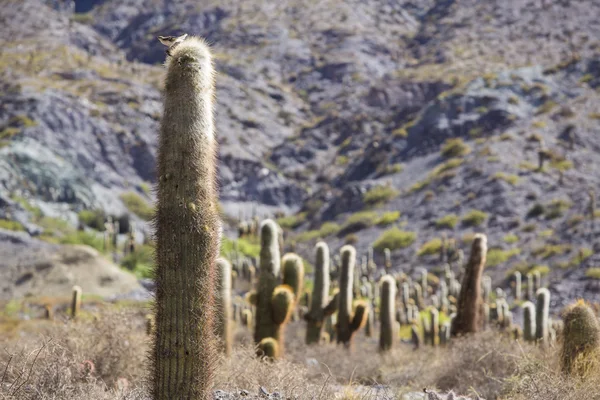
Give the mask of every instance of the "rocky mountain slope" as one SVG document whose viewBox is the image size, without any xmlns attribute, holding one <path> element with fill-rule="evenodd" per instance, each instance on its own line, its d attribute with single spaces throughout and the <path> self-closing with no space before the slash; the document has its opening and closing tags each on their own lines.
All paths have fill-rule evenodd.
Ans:
<svg viewBox="0 0 600 400">
<path fill-rule="evenodd" d="M 597 190 L 600 63 L 597 20 L 600 6 L 592 1 L 478 1 L 474 0 L 376 1 L 226 1 L 79 0 L 71 7 L 52 0 L 3 1 L 0 16 L 0 29 L 7 40 L 1 56 L 0 161 L 0 218 L 19 221 L 31 233 L 41 230 L 31 211 L 75 221 L 77 211 L 100 207 L 116 215 L 132 211 L 131 193 L 149 203 L 154 163 L 164 48 L 155 38 L 159 34 L 199 33 L 213 43 L 219 73 L 217 122 L 221 152 L 220 176 L 222 205 L 228 215 L 248 217 L 255 207 L 260 215 L 282 211 L 294 216 L 281 220 L 298 251 L 310 260 L 314 241 L 322 236 L 335 247 L 351 240 L 363 252 L 374 243 L 377 262 L 382 258 L 380 235 L 391 230 L 394 263 L 407 271 L 419 266 L 439 268 L 439 241 L 427 242 L 447 236 L 467 252 L 469 235 L 477 230 L 488 234 L 491 248 L 489 273 L 499 282 L 512 270 L 546 272 L 558 305 L 588 289 L 586 296 L 594 296 L 595 239 L 588 190 Z M 545 164 L 538 168 L 540 154 Z"/>
</svg>

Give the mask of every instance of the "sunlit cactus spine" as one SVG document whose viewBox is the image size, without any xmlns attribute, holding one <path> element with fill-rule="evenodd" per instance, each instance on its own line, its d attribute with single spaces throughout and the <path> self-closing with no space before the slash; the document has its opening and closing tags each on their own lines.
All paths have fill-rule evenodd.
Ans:
<svg viewBox="0 0 600 400">
<path fill-rule="evenodd" d="M 394 278 L 390 275 L 386 275 L 380 279 L 380 292 L 381 296 L 380 303 L 380 334 L 379 347 L 380 351 L 387 351 L 392 348 L 393 344 L 395 322 L 395 308 L 396 286 Z"/>
<path fill-rule="evenodd" d="M 564 323 L 563 342 L 561 352 L 561 367 L 562 371 L 569 375 L 575 375 L 583 377 L 597 370 L 600 353 L 600 327 L 597 319 L 593 311 L 584 301 L 580 300 L 566 309 L 564 313 Z"/>
<path fill-rule="evenodd" d="M 217 261 L 219 276 L 219 293 L 216 301 L 219 312 L 217 313 L 216 330 L 217 335 L 221 340 L 221 350 L 227 355 L 231 354 L 232 344 L 232 328 L 231 324 L 232 316 L 231 293 L 231 264 L 226 260 L 220 257 Z"/>
<path fill-rule="evenodd" d="M 544 344 L 548 342 L 548 323 L 549 313 L 550 297 L 550 293 L 547 288 L 542 288 L 537 291 L 536 318 L 536 340 L 539 342 Z"/>
<path fill-rule="evenodd" d="M 525 340 L 531 342 L 535 342 L 536 338 L 536 325 L 535 306 L 532 302 L 528 301 L 522 304 L 523 314 L 523 332 Z"/>
<path fill-rule="evenodd" d="M 189 37 L 171 49 L 165 65 L 167 69 L 164 93 L 164 107 L 158 141 L 157 168 L 158 178 L 155 222 L 156 232 L 156 267 L 155 271 L 156 293 L 156 327 L 151 355 L 151 396 L 154 400 L 179 399 L 212 399 L 214 360 L 217 349 L 214 333 L 215 309 L 214 304 L 217 282 L 216 259 L 218 255 L 222 230 L 218 208 L 218 192 L 216 178 L 216 162 L 217 146 L 214 117 L 215 84 L 212 57 L 208 46 L 199 38 Z"/>
<path fill-rule="evenodd" d="M 329 248 L 325 242 L 318 242 L 315 248 L 316 253 L 315 276 L 309 312 L 304 318 L 307 322 L 306 341 L 307 344 L 319 343 L 325 319 L 337 309 L 336 298 L 330 302 L 329 297 L 330 282 L 329 265 Z"/>
<path fill-rule="evenodd" d="M 452 335 L 458 335 L 480 331 L 482 325 L 480 317 L 481 304 L 483 300 L 481 294 L 481 279 L 486 260 L 487 246 L 487 239 L 485 235 L 481 234 L 475 234 L 468 263 L 465 269 L 465 273 L 461 287 L 461 291 L 458 299 L 457 314 L 452 328 L 453 330 Z"/>
<path fill-rule="evenodd" d="M 82 291 L 81 287 L 77 286 L 73 286 L 72 291 L 71 312 L 71 316 L 72 318 L 76 318 L 79 313 L 81 305 L 81 299 Z"/>
<path fill-rule="evenodd" d="M 340 274 L 337 331 L 337 342 L 342 343 L 347 347 L 351 347 L 352 339 L 355 333 L 366 324 L 366 320 L 368 312 L 368 305 L 364 302 L 357 302 L 353 309 L 353 297 L 352 293 L 355 265 L 356 267 L 356 251 L 352 245 L 344 245 L 341 250 L 342 265 Z"/>
</svg>

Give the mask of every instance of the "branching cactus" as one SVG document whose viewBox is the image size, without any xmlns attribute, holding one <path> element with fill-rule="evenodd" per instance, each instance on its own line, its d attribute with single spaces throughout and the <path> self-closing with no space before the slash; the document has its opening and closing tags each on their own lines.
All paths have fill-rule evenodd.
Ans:
<svg viewBox="0 0 600 400">
<path fill-rule="evenodd" d="M 387 351 L 391 349 L 393 345 L 395 321 L 395 308 L 396 286 L 394 278 L 390 275 L 384 275 L 380 281 L 380 292 L 381 296 L 380 303 L 380 322 L 381 320 L 379 347 L 380 351 Z"/>
<path fill-rule="evenodd" d="M 535 310 L 535 306 L 532 302 L 528 301 L 522 304 L 523 314 L 523 331 L 525 340 L 531 342 L 535 342 L 536 338 L 536 329 Z"/>
<path fill-rule="evenodd" d="M 301 258 L 297 255 L 293 253 L 284 254 L 282 261 L 283 267 L 283 284 L 291 287 L 295 297 L 295 301 L 297 304 L 301 297 L 304 283 L 303 281 L 304 277 L 304 266 Z"/>
<path fill-rule="evenodd" d="M 343 343 L 347 348 L 351 347 L 352 338 L 357 331 L 365 325 L 367 316 L 368 306 L 365 302 L 357 302 L 354 308 L 354 313 L 352 307 L 353 297 L 352 295 L 353 281 L 356 262 L 356 251 L 352 245 L 344 245 L 341 250 L 341 254 L 342 264 L 340 276 L 338 308 L 337 337 L 337 343 Z"/>
<path fill-rule="evenodd" d="M 177 399 L 198 400 L 212 398 L 212 379 L 217 348 L 214 338 L 214 301 L 217 282 L 216 259 L 218 255 L 222 229 L 218 209 L 218 193 L 216 181 L 216 163 L 217 143 L 215 135 L 214 110 L 215 85 L 212 57 L 208 46 L 199 38 L 189 37 L 170 49 L 166 64 L 167 71 L 164 95 L 164 109 L 158 141 L 157 170 L 158 174 L 157 203 L 155 220 L 156 234 L 156 330 L 151 354 L 152 398 L 156 400 Z"/>
<path fill-rule="evenodd" d="M 580 300 L 566 309 L 564 315 L 564 338 L 561 353 L 561 368 L 566 374 L 584 377 L 594 370 L 597 370 L 600 353 L 600 327 L 597 319 L 593 311 L 584 301 Z"/>
<path fill-rule="evenodd" d="M 453 324 L 453 335 L 457 335 L 476 332 L 481 328 L 481 304 L 483 300 L 481 294 L 481 279 L 486 260 L 487 246 L 487 239 L 485 235 L 481 234 L 476 234 L 474 238 L 468 263 L 465 269 L 465 273 L 462 281 L 461 290 L 458 301 L 457 314 Z"/>
<path fill-rule="evenodd" d="M 548 325 L 550 297 L 550 293 L 547 288 L 542 288 L 537 291 L 536 318 L 536 340 L 541 343 L 546 344 L 548 340 Z"/>
<path fill-rule="evenodd" d="M 223 352 L 227 355 L 231 355 L 232 343 L 232 329 L 231 324 L 232 316 L 231 293 L 231 264 L 226 260 L 220 257 L 217 261 L 219 276 L 219 289 L 217 301 L 217 307 L 219 311 L 217 314 L 216 331 L 217 335 L 221 340 L 221 347 Z"/>
<path fill-rule="evenodd" d="M 307 322 L 306 343 L 308 344 L 319 343 L 325 319 L 336 311 L 337 305 L 337 299 L 335 295 L 333 300 L 329 301 L 330 276 L 329 273 L 329 248 L 325 242 L 319 242 L 316 246 L 315 278 L 313 288 L 312 299 L 309 312 L 304 318 Z"/>
</svg>

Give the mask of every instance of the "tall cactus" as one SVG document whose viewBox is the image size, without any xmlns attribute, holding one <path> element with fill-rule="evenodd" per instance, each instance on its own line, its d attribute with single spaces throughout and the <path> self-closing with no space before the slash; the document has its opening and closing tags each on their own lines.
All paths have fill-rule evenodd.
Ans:
<svg viewBox="0 0 600 400">
<path fill-rule="evenodd" d="M 309 312 L 304 316 L 307 322 L 306 341 L 307 344 L 319 343 L 325 319 L 334 312 L 337 306 L 337 298 L 334 298 L 330 303 L 329 298 L 330 279 L 329 270 L 329 248 L 325 242 L 318 242 L 315 248 L 316 252 L 315 277 L 313 288 L 312 299 Z"/>
<path fill-rule="evenodd" d="M 396 286 L 394 278 L 390 275 L 384 275 L 380 281 L 380 292 L 381 296 L 380 305 L 380 319 L 381 321 L 379 347 L 380 351 L 386 351 L 392 348 L 394 335 L 395 321 L 395 308 Z"/>
<path fill-rule="evenodd" d="M 231 355 L 232 343 L 232 332 L 231 321 L 233 318 L 232 314 L 231 293 L 231 264 L 226 260 L 220 257 L 217 261 L 219 276 L 219 289 L 217 301 L 217 306 L 219 311 L 217 314 L 216 331 L 217 335 L 221 340 L 221 350 L 227 355 Z"/>
<path fill-rule="evenodd" d="M 347 347 L 351 347 L 352 338 L 357 331 L 365 325 L 368 314 L 368 305 L 364 302 L 358 302 L 355 306 L 353 311 L 352 303 L 353 299 L 352 293 L 354 273 L 356 262 L 356 251 L 354 247 L 350 245 L 344 245 L 341 250 L 342 267 L 341 268 L 339 288 L 337 334 L 337 342 L 342 343 Z"/>
<path fill-rule="evenodd" d="M 524 339 L 527 341 L 534 342 L 536 339 L 536 331 L 535 310 L 535 306 L 532 302 L 528 301 L 522 305 L 523 313 L 523 327 Z"/>
<path fill-rule="evenodd" d="M 570 375 L 578 375 L 583 377 L 594 370 L 597 370 L 598 364 L 598 357 L 600 354 L 600 327 L 597 319 L 593 311 L 584 301 L 580 300 L 566 309 L 564 315 L 564 338 L 561 351 L 561 367 L 564 372 Z"/>
<path fill-rule="evenodd" d="M 429 309 L 430 323 L 430 335 L 431 345 L 435 347 L 439 342 L 439 313 L 437 309 L 433 307 Z"/>
<path fill-rule="evenodd" d="M 73 286 L 72 291 L 71 313 L 72 318 L 76 318 L 79 313 L 81 305 L 81 299 L 82 291 L 81 287 L 77 286 Z"/>
<path fill-rule="evenodd" d="M 214 339 L 214 301 L 216 285 L 216 262 L 221 236 L 221 225 L 218 209 L 218 193 L 216 181 L 216 158 L 217 146 L 213 111 L 215 91 L 214 72 L 210 50 L 202 39 L 190 37 L 171 49 L 171 56 L 166 59 L 167 72 L 165 85 L 164 108 L 158 143 L 157 169 L 158 173 L 157 204 L 155 221 L 156 233 L 156 325 L 151 362 L 153 381 L 152 399 L 212 399 L 212 380 L 216 347 Z"/>
<path fill-rule="evenodd" d="M 514 294 L 515 300 L 521 300 L 522 294 L 521 275 L 520 271 L 519 273 L 517 270 L 514 274 L 515 293 Z"/>
<path fill-rule="evenodd" d="M 550 293 L 547 288 L 542 288 L 537 291 L 536 318 L 536 340 L 543 343 L 547 343 L 548 339 L 548 321 L 549 315 Z"/>
<path fill-rule="evenodd" d="M 260 344 L 263 339 L 271 337 L 278 341 L 278 347 L 277 356 L 283 353 L 283 329 L 288 321 L 295 302 L 293 289 L 286 285 L 278 285 L 278 279 L 280 271 L 280 249 L 278 243 L 278 226 L 274 221 L 267 219 L 261 224 L 261 237 L 260 266 L 258 288 L 256 295 L 256 310 L 254 339 L 256 344 Z"/>
<path fill-rule="evenodd" d="M 456 317 L 453 323 L 453 335 L 465 334 L 478 331 L 481 327 L 481 305 L 482 301 L 481 290 L 481 279 L 486 260 L 487 246 L 487 239 L 485 235 L 481 234 L 476 234 L 472 244 L 470 257 L 467 265 L 465 271 L 458 300 L 458 308 Z"/>
</svg>

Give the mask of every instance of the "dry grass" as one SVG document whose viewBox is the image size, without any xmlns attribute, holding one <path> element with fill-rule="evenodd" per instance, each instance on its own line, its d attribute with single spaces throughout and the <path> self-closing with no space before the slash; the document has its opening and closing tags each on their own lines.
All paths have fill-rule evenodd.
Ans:
<svg viewBox="0 0 600 400">
<path fill-rule="evenodd" d="M 560 372 L 558 362 L 559 348 L 552 347 L 544 349 L 517 342 L 499 332 L 487 332 L 456 340 L 447 348 L 423 348 L 414 352 L 410 346 L 398 343 L 393 350 L 384 355 L 377 352 L 377 338 L 366 338 L 363 331 L 357 335 L 353 350 L 348 351 L 333 344 L 308 347 L 303 343 L 304 323 L 296 322 L 288 325 L 286 359 L 275 362 L 261 361 L 254 356 L 250 331 L 240 326 L 235 335 L 236 346 L 230 358 L 220 360 L 214 388 L 233 394 L 238 399 L 241 390 L 247 390 L 253 398 L 261 386 L 270 392 L 278 392 L 287 398 L 302 399 L 374 399 L 401 398 L 401 394 L 411 391 L 421 391 L 423 387 L 474 396 L 478 394 L 487 400 L 502 399 L 507 400 L 600 399 L 597 388 L 600 381 L 600 373 L 591 376 L 585 381 L 565 377 Z M 104 311 L 100 310 L 96 316 L 88 316 L 76 322 L 66 320 L 54 322 L 39 320 L 21 326 L 19 335 L 4 341 L 4 348 L 0 356 L 0 399 L 89 399 L 93 400 L 116 399 L 140 400 L 148 398 L 146 382 L 148 338 L 145 333 L 144 310 Z"/>
</svg>

